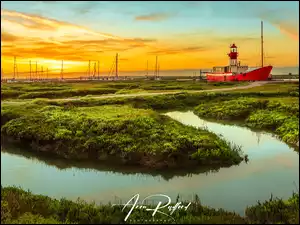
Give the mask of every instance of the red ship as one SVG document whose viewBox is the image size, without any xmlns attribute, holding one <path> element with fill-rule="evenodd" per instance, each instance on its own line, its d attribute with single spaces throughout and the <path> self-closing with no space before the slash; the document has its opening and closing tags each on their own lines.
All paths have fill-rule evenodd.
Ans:
<svg viewBox="0 0 300 225">
<path fill-rule="evenodd" d="M 248 70 L 248 66 L 246 65 L 241 65 L 239 61 L 238 63 L 237 57 L 238 58 L 237 46 L 233 43 L 230 47 L 230 52 L 228 55 L 230 59 L 229 66 L 217 67 L 213 67 L 213 72 L 206 73 L 206 77 L 207 81 L 215 81 L 219 82 L 224 81 L 264 81 L 270 79 L 271 77 L 272 66 L 263 66 L 263 35 L 261 35 L 262 53 L 262 64 L 261 68 L 255 69 L 251 71 Z"/>
</svg>

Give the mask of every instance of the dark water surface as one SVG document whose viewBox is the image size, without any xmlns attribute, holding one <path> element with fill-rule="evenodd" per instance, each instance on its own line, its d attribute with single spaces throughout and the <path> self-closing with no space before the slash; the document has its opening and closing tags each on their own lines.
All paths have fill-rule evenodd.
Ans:
<svg viewBox="0 0 300 225">
<path fill-rule="evenodd" d="M 64 160 L 41 161 L 35 158 L 21 155 L 8 153 L 4 148 L 1 152 L 1 186 L 15 185 L 30 190 L 34 193 L 46 195 L 57 198 L 65 197 L 69 199 L 75 200 L 79 197 L 85 200 L 105 203 L 110 201 L 115 202 L 116 197 L 125 203 L 135 194 L 140 194 L 141 198 L 153 194 L 165 194 L 169 196 L 175 201 L 177 194 L 181 195 L 183 199 L 191 199 L 194 194 L 198 194 L 202 203 L 208 206 L 233 210 L 242 214 L 247 205 L 255 204 L 259 200 L 267 200 L 271 194 L 277 197 L 288 198 L 299 186 L 299 155 L 291 148 L 271 135 L 261 132 L 254 132 L 246 128 L 230 125 L 226 125 L 202 120 L 191 112 L 168 112 L 168 116 L 185 124 L 200 127 L 205 127 L 211 131 L 221 135 L 229 141 L 242 146 L 242 150 L 249 156 L 249 162 L 227 168 L 221 168 L 218 172 L 210 173 L 191 174 L 183 176 L 174 176 L 169 179 L 164 179 L 164 176 L 154 176 L 147 174 L 130 174 L 115 172 L 108 172 L 104 170 L 86 169 L 84 165 L 70 168 Z"/>
</svg>

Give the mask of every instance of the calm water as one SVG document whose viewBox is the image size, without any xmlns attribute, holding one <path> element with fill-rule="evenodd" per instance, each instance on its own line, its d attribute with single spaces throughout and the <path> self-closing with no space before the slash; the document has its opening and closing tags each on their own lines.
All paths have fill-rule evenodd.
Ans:
<svg viewBox="0 0 300 225">
<path fill-rule="evenodd" d="M 34 193 L 43 194 L 58 198 L 64 197 L 74 200 L 79 197 L 88 201 L 105 202 L 111 201 L 115 202 L 116 196 L 124 202 L 129 200 L 132 196 L 138 193 L 143 197 L 153 194 L 165 194 L 175 200 L 178 193 L 185 199 L 191 199 L 193 194 L 198 194 L 203 204 L 213 207 L 220 207 L 242 213 L 247 205 L 255 204 L 259 200 L 264 200 L 269 198 L 271 194 L 278 197 L 287 198 L 299 187 L 299 154 L 285 144 L 268 134 L 256 132 L 240 127 L 203 121 L 191 112 L 171 112 L 167 115 L 185 124 L 200 127 L 204 127 L 243 147 L 243 151 L 249 155 L 250 162 L 227 168 L 223 168 L 215 173 L 205 173 L 182 176 L 176 176 L 168 180 L 164 179 L 160 176 L 155 176 L 139 174 L 129 174 L 99 171 L 94 169 L 84 169 L 74 168 L 60 169 L 54 165 L 50 166 L 43 162 L 33 158 L 29 158 L 19 155 L 1 152 L 1 186 L 16 185 L 30 190 Z M 60 160 L 60 167 L 64 167 Z"/>
</svg>

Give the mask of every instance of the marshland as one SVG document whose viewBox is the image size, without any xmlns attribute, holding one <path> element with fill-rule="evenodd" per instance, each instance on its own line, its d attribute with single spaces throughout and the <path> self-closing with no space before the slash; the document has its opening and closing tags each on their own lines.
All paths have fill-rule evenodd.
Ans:
<svg viewBox="0 0 300 225">
<path fill-rule="evenodd" d="M 174 214 L 177 223 L 292 223 L 299 222 L 299 193 L 292 193 L 298 189 L 299 179 L 299 88 L 298 83 L 280 82 L 273 82 L 256 85 L 252 83 L 210 83 L 195 81 L 120 81 L 111 82 L 4 84 L 1 90 L 1 137 L 2 141 L 1 158 L 2 183 L 1 196 L 1 222 L 10 223 L 19 223 L 29 221 L 37 223 L 122 223 L 127 212 L 122 212 L 120 208 L 114 208 L 109 205 L 116 195 L 120 201 L 124 202 L 137 192 L 144 196 L 155 193 L 162 193 L 171 197 L 174 202 L 178 195 L 185 201 L 192 200 L 191 210 Z M 146 216 L 147 212 L 139 211 L 132 216 L 131 224 Z M 79 196 L 83 201 L 75 201 Z M 166 91 L 167 94 L 155 95 Z M 28 188 L 33 194 L 26 192 Z"/>
</svg>

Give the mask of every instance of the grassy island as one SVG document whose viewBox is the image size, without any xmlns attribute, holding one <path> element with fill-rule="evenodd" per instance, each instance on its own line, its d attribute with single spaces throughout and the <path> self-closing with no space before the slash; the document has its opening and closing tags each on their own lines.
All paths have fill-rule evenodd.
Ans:
<svg viewBox="0 0 300 225">
<path fill-rule="evenodd" d="M 182 168 L 200 165 L 230 165 L 237 164 L 243 160 L 239 147 L 232 145 L 211 132 L 184 125 L 150 109 L 136 109 L 130 106 L 110 105 L 105 106 L 83 107 L 38 106 L 33 104 L 28 112 L 23 107 L 21 111 L 15 111 L 13 115 L 11 106 L 7 109 L 3 107 L 2 117 L 8 121 L 2 127 L 2 139 L 11 139 L 31 146 L 34 151 L 52 154 L 64 158 L 71 159 L 105 161 L 112 161 L 116 164 L 127 164 L 158 169 L 169 168 Z M 16 110 L 20 106 L 12 107 Z"/>
<path fill-rule="evenodd" d="M 198 115 L 205 118 L 211 118 L 219 120 L 227 120 L 240 122 L 244 125 L 250 127 L 269 131 L 275 134 L 288 144 L 297 145 L 299 138 L 299 98 L 293 98 L 270 99 L 258 98 L 251 98 L 243 97 L 238 99 L 201 104 L 194 108 L 194 112 Z"/>
</svg>

